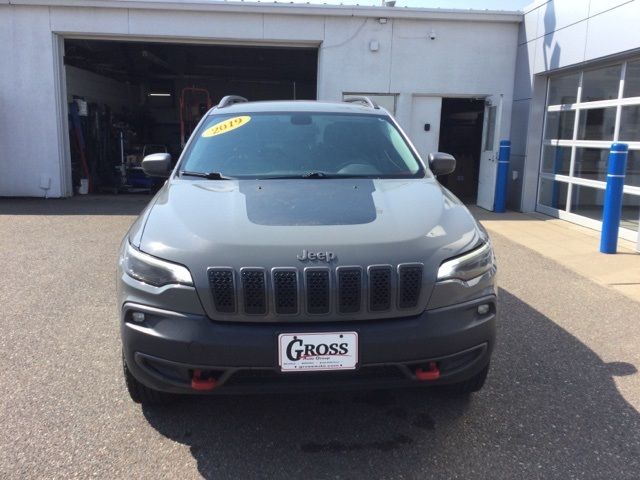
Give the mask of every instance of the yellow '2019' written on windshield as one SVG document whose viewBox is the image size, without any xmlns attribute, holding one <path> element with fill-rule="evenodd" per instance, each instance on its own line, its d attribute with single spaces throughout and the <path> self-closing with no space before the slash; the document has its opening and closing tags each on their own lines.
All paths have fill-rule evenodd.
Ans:
<svg viewBox="0 0 640 480">
<path fill-rule="evenodd" d="M 218 135 L 223 134 L 241 127 L 246 124 L 251 120 L 251 116 L 237 116 L 217 123 L 212 126 L 208 128 L 202 133 L 201 137 L 210 137 Z"/>
</svg>

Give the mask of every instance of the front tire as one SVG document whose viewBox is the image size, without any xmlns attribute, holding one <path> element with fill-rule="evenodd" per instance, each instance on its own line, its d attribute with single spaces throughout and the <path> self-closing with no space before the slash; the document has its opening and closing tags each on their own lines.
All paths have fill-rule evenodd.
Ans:
<svg viewBox="0 0 640 480">
<path fill-rule="evenodd" d="M 172 395 L 149 388 L 137 380 L 130 371 L 123 354 L 122 360 L 125 383 L 129 394 L 133 402 L 144 405 L 165 405 L 171 403 L 173 399 Z"/>
<path fill-rule="evenodd" d="M 480 391 L 483 387 L 487 377 L 489 369 L 489 364 L 487 364 L 481 371 L 472 377 L 462 382 L 451 385 L 450 388 L 453 393 L 457 395 L 469 395 L 476 392 Z"/>
</svg>

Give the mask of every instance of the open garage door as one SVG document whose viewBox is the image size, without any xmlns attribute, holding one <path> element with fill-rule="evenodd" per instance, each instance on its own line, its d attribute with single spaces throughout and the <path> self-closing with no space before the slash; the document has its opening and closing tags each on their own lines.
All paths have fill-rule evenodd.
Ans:
<svg viewBox="0 0 640 480">
<path fill-rule="evenodd" d="M 224 95 L 235 94 L 244 96 L 251 100 L 316 99 L 318 48 L 180 44 L 145 42 L 64 39 L 65 54 L 64 58 L 67 101 L 69 108 L 69 137 L 71 169 L 74 193 L 149 192 L 158 186 L 141 172 L 140 163 L 144 155 L 160 151 L 171 153 L 174 159 L 178 159 L 185 141 L 203 114 Z"/>
</svg>

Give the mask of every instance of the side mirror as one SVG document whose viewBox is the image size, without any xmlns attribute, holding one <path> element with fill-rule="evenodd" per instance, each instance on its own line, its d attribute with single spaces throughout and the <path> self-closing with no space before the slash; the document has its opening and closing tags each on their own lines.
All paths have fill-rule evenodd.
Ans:
<svg viewBox="0 0 640 480">
<path fill-rule="evenodd" d="M 169 176 L 171 167 L 171 155 L 167 153 L 154 153 L 143 158 L 142 164 L 142 168 L 145 174 L 151 177 L 158 177 L 165 178 Z"/>
<path fill-rule="evenodd" d="M 436 152 L 434 153 L 430 153 L 428 159 L 430 169 L 435 176 L 447 175 L 451 173 L 455 170 L 456 164 L 455 158 L 451 155 L 446 153 L 440 152 Z"/>
</svg>

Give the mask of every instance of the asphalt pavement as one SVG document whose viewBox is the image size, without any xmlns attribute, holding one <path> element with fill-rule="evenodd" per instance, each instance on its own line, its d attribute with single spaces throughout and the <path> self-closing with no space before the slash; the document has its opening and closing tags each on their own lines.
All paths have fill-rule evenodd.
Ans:
<svg viewBox="0 0 640 480">
<path fill-rule="evenodd" d="M 143 408 L 130 402 L 122 380 L 114 272 L 118 244 L 147 198 L 120 196 L 62 200 L 0 199 L 0 478 L 267 478 L 308 479 L 325 478 L 434 478 L 439 479 L 468 478 L 595 478 L 636 479 L 640 477 L 640 304 L 612 290 L 585 279 L 542 256 L 499 235 L 493 235 L 499 263 L 500 284 L 498 342 L 486 388 L 466 401 L 439 391 L 415 390 L 203 398 L 188 398 L 170 407 Z"/>
</svg>

